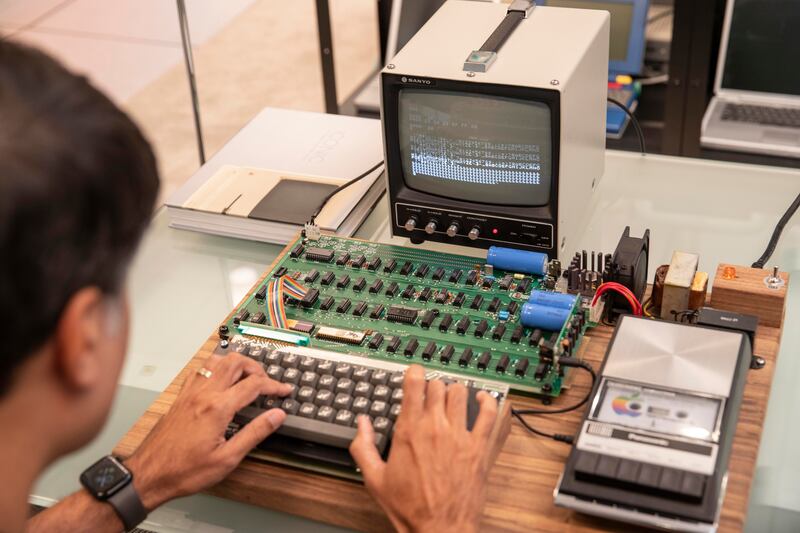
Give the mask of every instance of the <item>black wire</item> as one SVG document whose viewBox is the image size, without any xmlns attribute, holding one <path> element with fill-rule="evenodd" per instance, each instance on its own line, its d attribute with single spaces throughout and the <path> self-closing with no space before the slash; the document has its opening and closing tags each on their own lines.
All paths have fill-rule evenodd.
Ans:
<svg viewBox="0 0 800 533">
<path fill-rule="evenodd" d="M 312 225 L 315 221 L 315 219 L 331 198 L 340 192 L 367 176 L 384 164 L 382 160 L 375 165 L 363 173 L 338 187 L 326 196 L 321 202 L 319 206 L 312 215 L 309 221 Z"/>
<path fill-rule="evenodd" d="M 590 373 L 591 377 L 591 385 L 586 395 L 576 404 L 563 408 L 543 410 L 541 409 L 518 409 L 512 408 L 511 413 L 527 430 L 536 435 L 552 439 L 561 442 L 572 444 L 574 440 L 573 436 L 561 434 L 550 434 L 535 428 L 523 419 L 523 415 L 541 415 L 560 414 L 572 411 L 578 409 L 587 403 L 591 397 L 597 378 L 597 376 L 593 368 L 586 362 L 571 358 L 561 358 L 559 362 L 565 366 L 580 368 Z"/>
<path fill-rule="evenodd" d="M 800 193 L 798 195 L 776 225 L 769 242 L 764 252 L 759 259 L 752 264 L 752 267 L 761 269 L 771 257 L 777 245 L 784 228 L 800 206 Z"/>
<path fill-rule="evenodd" d="M 640 150 L 642 155 L 646 155 L 646 148 L 644 136 L 640 124 L 638 120 L 627 106 L 621 102 L 613 98 L 607 97 L 607 101 L 621 108 L 630 119 L 633 126 L 636 131 L 639 140 Z"/>
<path fill-rule="evenodd" d="M 519 411 L 513 408 L 511 410 L 512 415 L 516 418 L 524 428 L 535 435 L 555 440 L 559 442 L 564 442 L 569 444 L 573 443 L 574 439 L 571 435 L 551 434 L 540 430 L 532 426 L 524 419 Z"/>
</svg>

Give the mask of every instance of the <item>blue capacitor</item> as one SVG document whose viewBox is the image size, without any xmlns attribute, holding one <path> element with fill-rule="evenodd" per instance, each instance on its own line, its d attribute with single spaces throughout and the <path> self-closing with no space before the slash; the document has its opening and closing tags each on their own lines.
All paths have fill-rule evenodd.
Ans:
<svg viewBox="0 0 800 533">
<path fill-rule="evenodd" d="M 538 290 L 533 290 L 530 295 L 529 299 L 529 303 L 566 309 L 572 309 L 576 299 L 575 295 L 553 292 L 549 292 Z"/>
<path fill-rule="evenodd" d="M 521 318 L 521 322 L 525 327 L 537 328 L 550 331 L 560 331 L 570 316 L 570 310 L 561 308 L 529 303 L 522 305 Z"/>
<path fill-rule="evenodd" d="M 488 249 L 487 258 L 487 263 L 492 265 L 496 268 L 509 272 L 524 273 L 538 275 L 545 275 L 546 271 L 546 267 L 549 259 L 547 254 L 538 252 L 526 251 L 502 247 L 492 246 Z"/>
</svg>

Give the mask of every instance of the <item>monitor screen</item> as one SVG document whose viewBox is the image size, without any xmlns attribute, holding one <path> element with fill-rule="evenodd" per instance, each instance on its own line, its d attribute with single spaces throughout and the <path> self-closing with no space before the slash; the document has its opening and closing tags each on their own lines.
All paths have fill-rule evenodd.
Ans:
<svg viewBox="0 0 800 533">
<path fill-rule="evenodd" d="M 399 94 L 399 144 L 405 182 L 408 188 L 457 200 L 513 206 L 540 206 L 549 203 L 553 162 L 551 111 L 546 103 L 462 92 L 420 89 L 402 89 Z"/>
<path fill-rule="evenodd" d="M 727 89 L 793 95 L 800 95 L 800 30 L 800 3 L 796 0 L 735 0 L 734 4 L 721 86 Z"/>
<path fill-rule="evenodd" d="M 592 0 L 547 0 L 545 5 L 558 7 L 607 10 L 610 14 L 610 37 L 609 60 L 625 62 L 628 58 L 629 42 L 633 25 L 634 11 L 634 6 L 632 2 Z"/>
</svg>

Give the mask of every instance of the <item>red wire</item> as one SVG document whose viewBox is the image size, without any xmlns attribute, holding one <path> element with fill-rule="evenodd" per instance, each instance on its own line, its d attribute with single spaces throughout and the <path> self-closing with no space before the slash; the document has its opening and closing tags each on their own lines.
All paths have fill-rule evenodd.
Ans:
<svg viewBox="0 0 800 533">
<path fill-rule="evenodd" d="M 599 298 L 605 293 L 609 291 L 613 291 L 622 295 L 628 302 L 632 310 L 634 315 L 639 316 L 643 315 L 642 305 L 631 291 L 623 285 L 615 282 L 605 282 L 597 290 L 592 302 L 593 306 Z"/>
</svg>

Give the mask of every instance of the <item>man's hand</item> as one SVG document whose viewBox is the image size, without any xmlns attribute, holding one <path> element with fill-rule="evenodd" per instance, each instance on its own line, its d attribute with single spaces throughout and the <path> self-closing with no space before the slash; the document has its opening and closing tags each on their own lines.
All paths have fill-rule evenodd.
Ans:
<svg viewBox="0 0 800 533">
<path fill-rule="evenodd" d="M 171 499 L 196 493 L 221 481 L 236 467 L 248 452 L 280 426 L 286 415 L 280 408 L 269 410 L 253 420 L 227 442 L 224 437 L 226 429 L 238 410 L 254 401 L 260 395 L 287 395 L 291 390 L 291 385 L 279 383 L 267 377 L 261 364 L 238 354 L 231 354 L 225 357 L 211 356 L 204 366 L 213 373 L 207 378 L 195 373 L 189 377 L 171 409 L 156 426 L 139 448 L 125 463 L 133 473 L 135 486 L 147 510 L 151 511 Z"/>
<path fill-rule="evenodd" d="M 497 413 L 497 401 L 483 391 L 477 395 L 481 410 L 471 433 L 466 427 L 467 389 L 459 384 L 447 386 L 441 381 L 426 382 L 423 368 L 415 365 L 406 370 L 402 407 L 393 438 L 388 462 L 384 462 L 375 448 L 373 428 L 365 415 L 359 418 L 358 434 L 350 448 L 351 453 L 362 471 L 366 487 L 383 508 L 398 531 L 456 531 L 467 533 L 478 529 L 485 498 L 487 473 L 489 468 L 489 439 Z"/>
</svg>

